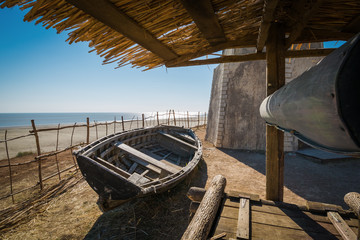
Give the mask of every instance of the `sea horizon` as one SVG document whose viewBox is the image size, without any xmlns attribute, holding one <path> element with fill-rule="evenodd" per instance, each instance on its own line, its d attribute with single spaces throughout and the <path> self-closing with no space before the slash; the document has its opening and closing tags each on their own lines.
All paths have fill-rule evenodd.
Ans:
<svg viewBox="0 0 360 240">
<path fill-rule="evenodd" d="M 120 121 L 122 116 L 124 120 L 131 120 L 142 119 L 142 114 L 144 114 L 145 118 L 152 116 L 156 116 L 156 112 L 56 112 L 48 113 L 42 112 L 44 113 L 0 113 L 0 128 L 27 127 L 31 127 L 31 120 L 34 120 L 37 126 L 56 125 L 67 125 L 76 123 L 81 124 L 86 123 L 87 118 L 89 118 L 90 123 L 97 122 L 111 122 L 115 120 Z M 159 119 L 166 118 L 168 111 L 163 111 L 159 112 Z M 190 115 L 196 114 L 197 116 L 197 112 L 189 112 Z"/>
</svg>

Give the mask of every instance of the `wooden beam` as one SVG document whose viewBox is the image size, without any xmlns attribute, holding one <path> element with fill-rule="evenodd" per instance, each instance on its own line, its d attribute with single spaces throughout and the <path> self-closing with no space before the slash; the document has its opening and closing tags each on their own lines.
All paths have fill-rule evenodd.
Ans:
<svg viewBox="0 0 360 240">
<path fill-rule="evenodd" d="M 266 58 L 266 53 L 258 52 L 260 53 L 257 53 L 242 55 L 222 56 L 218 58 L 207 59 L 203 60 L 196 60 L 179 63 L 175 65 L 171 66 L 172 67 L 196 66 L 200 65 L 213 64 L 225 63 L 236 62 L 242 62 L 258 60 L 265 60 Z M 335 50 L 332 48 L 330 49 L 316 49 L 294 50 L 290 50 L 285 52 L 285 57 L 288 58 L 298 58 L 311 57 L 326 56 Z"/>
<path fill-rule="evenodd" d="M 322 2 L 322 0 L 317 0 L 308 10 L 306 7 L 307 0 L 297 0 L 299 1 L 294 1 L 293 8 L 293 13 L 292 15 L 295 19 L 296 24 L 292 27 L 291 31 L 288 38 L 286 39 L 285 48 L 288 49 L 293 43 L 301 34 L 303 30 L 307 24 L 310 18 L 315 14 Z"/>
<path fill-rule="evenodd" d="M 267 125 L 266 128 L 266 199 L 276 201 L 283 201 L 283 184 L 284 172 L 284 133 L 272 126 Z M 267 88 L 266 94 L 269 96 L 285 84 L 285 35 L 284 26 L 275 22 L 270 28 L 271 35 L 270 33 L 266 46 L 266 62 L 267 60 L 266 79 Z"/>
<path fill-rule="evenodd" d="M 214 52 L 220 51 L 225 49 L 238 48 L 255 47 L 255 42 L 250 38 L 255 37 L 250 35 L 251 36 L 247 36 L 243 38 L 245 39 L 240 39 L 223 43 L 217 45 L 201 51 L 199 51 L 192 53 L 183 55 L 175 59 L 167 61 L 165 62 L 166 67 L 172 67 L 180 63 L 196 58 L 204 56 L 210 54 Z"/>
<path fill-rule="evenodd" d="M 308 28 L 304 28 L 301 34 L 294 42 L 295 44 L 304 43 L 316 42 L 333 41 L 342 40 L 346 41 L 356 35 L 354 33 L 340 32 L 325 30 L 314 29 Z"/>
<path fill-rule="evenodd" d="M 110 2 L 106 0 L 65 0 L 69 3 L 80 9 L 86 13 L 90 15 L 99 21 L 110 27 L 114 30 L 120 33 L 131 40 L 165 60 L 175 59 L 179 56 L 174 52 L 167 46 L 160 41 L 148 31 L 119 9 L 115 5 Z"/>
<path fill-rule="evenodd" d="M 269 34 L 269 31 L 271 23 L 272 22 L 274 21 L 274 13 L 279 1 L 277 0 L 265 0 L 264 3 L 263 14 L 261 22 L 258 33 L 257 44 L 257 51 L 260 52 L 262 51 L 264 47 Z"/>
<path fill-rule="evenodd" d="M 342 31 L 343 32 L 348 32 L 355 33 L 355 34 L 359 32 L 360 32 L 360 15 L 357 16 L 350 22 L 346 25 Z"/>
<path fill-rule="evenodd" d="M 197 1 L 189 0 L 181 0 L 181 2 L 184 7 L 190 15 L 201 32 L 206 38 L 210 45 L 215 45 L 226 41 L 226 36 L 225 38 L 224 32 L 221 26 L 215 13 L 210 0 L 195 0 Z"/>
</svg>

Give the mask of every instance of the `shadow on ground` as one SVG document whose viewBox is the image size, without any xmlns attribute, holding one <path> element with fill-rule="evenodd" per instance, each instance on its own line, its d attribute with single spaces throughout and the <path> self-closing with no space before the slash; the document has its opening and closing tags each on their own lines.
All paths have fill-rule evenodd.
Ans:
<svg viewBox="0 0 360 240">
<path fill-rule="evenodd" d="M 189 224 L 190 216 L 189 209 L 190 201 L 186 196 L 188 189 L 192 186 L 204 187 L 207 180 L 207 168 L 206 163 L 202 160 L 196 170 L 182 182 L 175 187 L 165 192 L 147 197 L 133 200 L 117 208 L 102 214 L 96 221 L 84 239 L 121 239 L 125 240 L 129 239 L 180 239 Z"/>
<path fill-rule="evenodd" d="M 293 153 L 288 153 L 285 155 L 284 178 L 284 186 L 305 200 L 322 202 L 340 205 L 347 209 L 347 207 L 343 200 L 344 195 L 349 192 L 360 192 L 360 159 L 336 160 L 330 161 L 326 163 L 318 163 L 310 160 L 300 155 Z M 254 169 L 264 175 L 266 170 L 264 153 L 238 150 L 222 149 L 218 149 L 222 152 L 236 159 L 240 162 Z"/>
</svg>

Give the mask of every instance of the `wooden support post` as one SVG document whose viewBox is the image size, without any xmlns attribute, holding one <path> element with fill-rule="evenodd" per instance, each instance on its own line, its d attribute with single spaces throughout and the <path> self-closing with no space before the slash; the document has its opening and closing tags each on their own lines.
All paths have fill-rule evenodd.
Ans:
<svg viewBox="0 0 360 240">
<path fill-rule="evenodd" d="M 176 120 L 175 111 L 173 110 L 174 124 L 176 127 Z"/>
<path fill-rule="evenodd" d="M 37 156 L 40 156 L 41 154 L 39 139 L 38 132 L 37 132 L 34 120 L 31 120 L 31 124 L 32 124 L 33 131 L 35 138 L 37 150 Z M 39 180 L 40 188 L 42 191 L 43 187 L 42 174 L 42 169 L 41 165 L 42 165 L 41 159 L 42 158 L 38 159 L 38 164 Z"/>
<path fill-rule="evenodd" d="M 14 203 L 13 187 L 12 174 L 11 164 L 9 154 L 7 140 L 7 129 L 5 132 L 5 145 L 7 157 L 8 162 L 9 172 L 10 187 L 10 191 L 12 199 L 12 203 Z"/>
<path fill-rule="evenodd" d="M 284 153 L 283 149 L 284 143 L 284 135 L 282 131 L 276 129 L 275 127 L 267 125 L 266 128 L 266 199 L 276 201 L 283 201 L 283 191 Z M 273 23 L 270 29 L 270 32 L 266 46 L 266 50 L 267 70 L 266 74 L 267 96 L 271 94 L 285 84 L 285 35 L 284 28 L 281 24 Z"/>
<path fill-rule="evenodd" d="M 61 176 L 60 169 L 58 161 L 57 154 L 55 155 L 55 159 L 57 167 L 59 180 L 61 180 Z M 58 124 L 57 134 L 56 147 L 55 152 L 59 151 L 58 150 L 59 136 L 60 124 Z"/>
<path fill-rule="evenodd" d="M 220 175 L 216 175 L 213 179 L 200 204 L 198 209 L 181 239 L 184 240 L 197 239 L 201 240 L 206 239 L 210 231 L 222 198 L 226 183 L 226 178 Z"/>
<path fill-rule="evenodd" d="M 159 118 L 159 113 L 157 111 L 157 125 L 159 126 L 160 125 Z"/>
<path fill-rule="evenodd" d="M 122 123 L 122 131 L 125 131 L 124 123 L 124 119 L 122 115 L 121 117 Z"/>
<path fill-rule="evenodd" d="M 90 138 L 90 126 L 89 119 L 87 116 L 87 134 L 86 143 L 89 144 Z"/>
<path fill-rule="evenodd" d="M 145 128 L 145 118 L 143 113 L 142 116 L 142 128 Z"/>
</svg>

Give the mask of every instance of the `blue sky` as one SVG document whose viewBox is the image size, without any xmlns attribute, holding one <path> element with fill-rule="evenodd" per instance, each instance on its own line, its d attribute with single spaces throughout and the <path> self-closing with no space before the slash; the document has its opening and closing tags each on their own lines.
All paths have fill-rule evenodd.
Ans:
<svg viewBox="0 0 360 240">
<path fill-rule="evenodd" d="M 208 111 L 213 70 L 217 65 L 177 68 L 167 68 L 163 67 L 144 72 L 140 69 L 127 66 L 117 69 L 115 64 L 102 65 L 102 58 L 94 53 L 88 53 L 90 49 L 87 43 L 76 43 L 69 45 L 66 41 L 67 33 L 57 34 L 54 29 L 46 29 L 39 24 L 37 25 L 33 22 L 23 22 L 24 12 L 16 8 L 8 9 L 0 9 L 0 29 L 1 33 L 0 44 L 0 112 L 133 112 L 164 111 L 168 109 L 173 109 L 177 111 Z"/>
<path fill-rule="evenodd" d="M 41 24 L 37 25 L 33 22 L 23 22 L 24 12 L 16 8 L 8 9 L 0 9 L 0 30 L 2 34 L 0 41 L 0 112 L 139 112 L 164 111 L 168 109 L 174 109 L 178 111 L 207 111 L 209 102 L 213 70 L 217 65 L 176 68 L 167 69 L 163 67 L 144 72 L 140 69 L 133 68 L 127 66 L 115 70 L 116 64 L 102 65 L 102 59 L 94 53 L 88 53 L 90 49 L 86 43 L 75 43 L 70 46 L 66 41 L 68 33 L 57 34 L 54 29 L 45 29 Z"/>
</svg>

